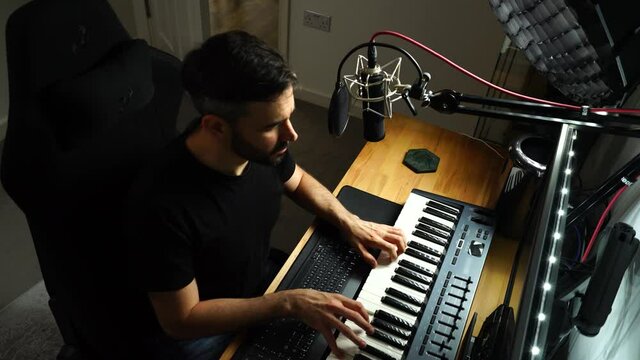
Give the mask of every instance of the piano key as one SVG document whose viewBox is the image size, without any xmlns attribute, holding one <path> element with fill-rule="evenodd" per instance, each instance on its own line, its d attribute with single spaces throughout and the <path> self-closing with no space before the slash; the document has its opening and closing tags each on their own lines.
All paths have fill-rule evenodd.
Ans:
<svg viewBox="0 0 640 360">
<path fill-rule="evenodd" d="M 430 255 L 424 253 L 413 248 L 407 247 L 405 250 L 405 254 L 406 254 L 423 261 L 437 266 L 440 264 L 440 259 Z"/>
<path fill-rule="evenodd" d="M 376 311 L 381 310 L 394 316 L 402 320 L 406 323 L 413 325 L 416 322 L 417 318 L 416 316 L 403 312 L 395 308 L 385 304 L 381 302 L 379 298 L 372 298 L 369 294 L 361 293 L 356 301 L 360 301 L 366 308 L 368 313 L 375 315 Z"/>
<path fill-rule="evenodd" d="M 454 216 L 435 208 L 428 205 L 423 210 L 425 213 L 433 215 L 441 219 L 449 221 L 453 223 L 456 223 L 458 219 L 457 216 Z"/>
<path fill-rule="evenodd" d="M 426 245 L 423 243 L 415 241 L 410 241 L 406 244 L 410 247 L 414 248 L 423 252 L 427 254 L 432 255 L 439 258 L 443 257 L 444 254 L 440 251 L 435 250 L 433 247 Z"/>
<path fill-rule="evenodd" d="M 437 232 L 433 230 L 439 230 L 431 226 L 427 225 L 420 222 L 418 222 L 415 227 L 417 231 L 418 229 L 426 235 L 422 235 L 425 239 L 442 246 L 447 246 L 451 238 L 451 234 L 447 234 L 446 236 L 442 236 L 442 233 Z"/>
<path fill-rule="evenodd" d="M 398 264 L 402 266 L 422 274 L 425 275 L 433 277 L 435 276 L 435 273 L 427 268 L 419 265 L 414 261 L 409 260 L 404 258 L 399 260 Z"/>
<path fill-rule="evenodd" d="M 415 236 L 412 233 L 407 240 L 410 241 L 415 241 L 431 248 L 435 251 L 439 253 L 438 257 L 443 258 L 446 254 L 446 250 L 448 247 L 448 245 L 441 245 L 441 242 L 437 241 L 435 243 L 433 239 L 427 240 L 423 238 Z"/>
<path fill-rule="evenodd" d="M 401 275 L 396 274 L 391 277 L 392 281 L 406 286 L 415 290 L 422 292 L 426 294 L 427 291 L 429 286 L 423 285 L 413 280 L 407 278 Z"/>
<path fill-rule="evenodd" d="M 428 199 L 426 205 L 431 206 L 444 212 L 446 212 L 450 214 L 455 216 L 459 216 L 460 214 L 460 209 L 455 207 L 436 200 L 430 199 Z"/>
<path fill-rule="evenodd" d="M 369 337 L 377 339 L 402 351 L 404 350 L 407 344 L 407 341 L 398 338 L 377 329 L 374 330 L 374 331 Z"/>
<path fill-rule="evenodd" d="M 392 287 L 390 287 L 385 290 L 386 295 L 387 294 L 393 296 L 406 302 L 417 306 L 420 307 L 424 302 L 415 297 L 412 296 L 404 292 Z"/>
<path fill-rule="evenodd" d="M 401 266 L 398 266 L 395 271 L 398 274 L 406 277 L 412 280 L 416 281 L 425 285 L 430 285 L 432 281 L 431 277 L 426 276 L 418 273 L 412 270 L 405 268 Z"/>
<path fill-rule="evenodd" d="M 387 294 L 386 290 L 390 285 L 394 288 L 401 292 L 406 294 L 411 297 L 416 299 L 421 302 L 426 302 L 426 294 L 419 292 L 404 285 L 396 283 L 391 284 L 387 281 L 384 282 L 380 283 L 367 282 L 361 290 L 369 293 L 375 296 L 379 299 L 383 296 Z"/>
<path fill-rule="evenodd" d="M 384 296 L 381 298 L 381 302 L 399 310 L 415 316 L 419 315 L 419 309 L 402 302 L 402 301 L 389 296 Z"/>
<path fill-rule="evenodd" d="M 353 358 L 353 360 L 374 360 L 360 353 L 358 354 L 356 354 Z"/>
<path fill-rule="evenodd" d="M 411 332 L 403 329 L 388 322 L 375 317 L 370 323 L 376 328 L 381 329 L 385 331 L 390 334 L 392 334 L 402 338 L 407 339 L 411 336 Z"/>
<path fill-rule="evenodd" d="M 395 315 L 384 310 L 378 309 L 373 314 L 374 318 L 377 318 L 395 325 L 406 330 L 413 331 L 414 324 L 410 323 L 399 317 L 395 316 Z"/>
<path fill-rule="evenodd" d="M 423 211 L 421 217 L 417 220 L 420 222 L 432 226 L 436 228 L 450 233 L 454 230 L 455 226 L 453 222 L 443 219 L 439 218 L 438 217 Z"/>
<path fill-rule="evenodd" d="M 364 330 L 348 319 L 345 323 L 349 328 L 353 330 L 356 335 L 365 341 L 368 346 L 372 346 L 384 354 L 387 358 L 398 359 L 402 356 L 402 352 L 394 347 L 386 344 L 374 338 L 369 337 Z M 336 340 L 336 344 L 343 352 L 347 358 L 355 358 L 356 355 L 361 353 L 362 350 L 346 336 L 340 332 Z M 338 359 L 338 357 L 332 353 L 326 359 Z M 381 358 L 377 355 L 373 354 L 377 358 Z"/>
<path fill-rule="evenodd" d="M 439 269 L 438 265 L 428 262 L 427 262 L 422 259 L 410 254 L 406 254 L 406 249 L 402 256 L 398 258 L 400 260 L 398 261 L 405 260 L 409 261 L 413 263 L 414 263 L 419 266 L 426 269 L 431 272 L 435 274 L 437 274 Z"/>
<path fill-rule="evenodd" d="M 366 345 L 374 348 L 380 351 L 387 356 L 394 359 L 401 359 L 403 352 L 403 350 L 397 348 L 397 347 L 377 338 L 369 335 L 356 325 L 356 324 L 349 320 L 344 323 L 357 334 L 359 337 L 365 341 Z M 370 353 L 376 357 L 380 357 L 378 354 L 372 353 L 366 350 L 367 347 L 360 349 L 356 346 L 357 352 L 361 352 L 362 351 Z M 346 338 L 342 333 L 340 335 Z"/>
<path fill-rule="evenodd" d="M 336 345 L 343 353 L 349 357 L 353 357 L 360 352 L 360 348 L 358 346 L 342 333 L 340 333 L 336 339 Z M 357 326 L 353 327 L 348 325 L 354 324 L 348 320 L 344 323 L 351 328 L 358 337 L 362 338 L 366 333 L 363 329 Z M 338 357 L 332 352 L 326 359 L 338 359 Z"/>
<path fill-rule="evenodd" d="M 415 226 L 415 228 L 424 232 L 429 235 L 433 236 L 432 241 L 446 247 L 451 237 L 451 232 L 446 232 L 426 224 L 422 222 L 421 223 L 419 218 Z"/>
<path fill-rule="evenodd" d="M 396 360 L 397 358 L 390 355 L 389 355 L 383 351 L 373 346 L 369 345 L 368 345 L 362 350 L 378 357 L 383 360 Z"/>
<path fill-rule="evenodd" d="M 440 245 L 444 247 L 449 243 L 444 241 L 443 241 L 421 230 L 413 230 L 411 233 L 413 236 L 424 240 L 432 243 Z"/>
</svg>

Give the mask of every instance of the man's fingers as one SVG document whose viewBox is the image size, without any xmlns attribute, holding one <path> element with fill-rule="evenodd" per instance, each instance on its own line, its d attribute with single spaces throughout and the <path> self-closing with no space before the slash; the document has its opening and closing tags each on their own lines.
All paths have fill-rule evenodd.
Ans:
<svg viewBox="0 0 640 360">
<path fill-rule="evenodd" d="M 342 358 L 344 354 L 337 346 L 333 333 L 330 328 L 323 327 L 323 328 L 319 330 L 327 342 L 331 350 L 337 357 Z"/>
<path fill-rule="evenodd" d="M 380 236 L 376 235 L 373 240 L 371 246 L 378 248 L 383 251 L 387 252 L 392 260 L 396 259 L 398 255 L 398 247 L 394 244 L 386 241 L 382 238 Z"/>
<path fill-rule="evenodd" d="M 366 346 L 366 344 L 364 340 L 358 336 L 354 330 L 344 323 L 343 323 L 339 321 L 338 320 L 339 324 L 336 324 L 336 328 L 345 336 L 349 339 L 360 348 L 362 348 Z"/>
<path fill-rule="evenodd" d="M 356 243 L 356 246 L 358 250 L 362 256 L 364 261 L 368 264 L 374 269 L 377 265 L 377 261 L 374 256 L 370 253 L 362 243 Z"/>
<path fill-rule="evenodd" d="M 394 244 L 397 248 L 399 253 L 403 253 L 405 250 L 407 245 L 404 236 L 396 234 L 391 233 L 387 233 L 383 238 L 386 242 Z"/>
<path fill-rule="evenodd" d="M 372 333 L 374 330 L 373 326 L 369 322 L 369 316 L 366 310 L 362 304 L 358 302 L 354 301 L 346 302 L 345 301 L 344 306 L 350 310 L 345 312 L 343 316 L 352 321 L 357 325 L 368 333 Z"/>
<path fill-rule="evenodd" d="M 366 309 L 362 303 L 358 301 L 347 298 L 349 300 L 343 304 L 347 307 L 357 312 L 368 322 L 369 320 L 369 315 Z"/>
</svg>

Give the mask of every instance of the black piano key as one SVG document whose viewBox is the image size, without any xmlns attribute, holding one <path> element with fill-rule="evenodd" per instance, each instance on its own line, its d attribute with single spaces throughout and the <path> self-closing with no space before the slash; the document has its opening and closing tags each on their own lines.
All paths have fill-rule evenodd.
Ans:
<svg viewBox="0 0 640 360">
<path fill-rule="evenodd" d="M 391 279 L 393 281 L 406 286 L 417 291 L 419 291 L 425 294 L 428 288 L 425 286 L 413 280 L 412 280 L 400 275 L 393 275 Z"/>
<path fill-rule="evenodd" d="M 403 259 L 399 261 L 399 265 L 400 265 L 407 268 L 422 274 L 432 277 L 435 275 L 432 271 L 413 262 L 405 259 Z"/>
<path fill-rule="evenodd" d="M 411 336 L 411 332 L 406 330 L 401 329 L 400 327 L 396 326 L 389 322 L 376 318 L 374 318 L 371 323 L 375 328 L 381 329 L 389 333 L 407 340 Z"/>
<path fill-rule="evenodd" d="M 434 220 L 432 220 L 427 217 L 422 216 L 417 220 L 420 222 L 427 225 L 432 226 L 437 229 L 439 229 L 448 233 L 450 233 L 453 231 L 453 227 Z"/>
<path fill-rule="evenodd" d="M 434 227 L 419 222 L 415 227 L 417 229 L 422 231 L 431 236 L 428 240 L 432 240 L 433 242 L 444 246 L 450 238 L 451 234 L 434 228 Z"/>
<path fill-rule="evenodd" d="M 441 203 L 433 200 L 429 200 L 426 205 L 440 210 L 444 212 L 448 213 L 454 216 L 458 216 L 460 213 L 460 209 L 456 208 L 452 206 Z"/>
<path fill-rule="evenodd" d="M 445 246 L 447 245 L 447 241 L 427 233 L 427 232 L 422 231 L 417 229 L 412 232 L 412 236 L 413 235 L 428 241 L 440 245 Z"/>
<path fill-rule="evenodd" d="M 402 302 L 401 301 L 389 296 L 384 296 L 380 299 L 382 303 L 390 306 L 400 311 L 402 311 L 412 315 L 417 316 L 420 312 Z"/>
<path fill-rule="evenodd" d="M 437 222 L 426 217 L 420 217 L 418 220 L 419 223 L 423 225 L 428 232 L 429 232 L 447 239 L 451 236 L 452 229 L 447 228 L 446 226 Z"/>
<path fill-rule="evenodd" d="M 451 215 L 434 208 L 429 206 L 423 209 L 424 212 L 435 216 L 441 219 L 442 219 L 455 223 L 457 222 L 457 217 Z"/>
<path fill-rule="evenodd" d="M 379 358 L 383 360 L 396 360 L 396 358 L 388 354 L 387 353 L 372 346 L 367 344 L 364 349 L 361 349 L 364 351 Z"/>
<path fill-rule="evenodd" d="M 426 285 L 430 285 L 431 283 L 431 278 L 420 274 L 416 272 L 400 266 L 395 269 L 395 273 L 402 275 L 413 280 L 421 283 Z"/>
<path fill-rule="evenodd" d="M 445 254 L 439 252 L 432 248 L 428 246 L 415 241 L 409 241 L 407 245 L 410 247 L 414 248 L 428 254 L 432 255 L 436 257 L 441 257 Z"/>
<path fill-rule="evenodd" d="M 411 324 L 407 321 L 396 316 L 384 310 L 378 310 L 374 311 L 374 318 L 377 318 L 395 325 L 401 328 L 411 331 L 413 330 L 413 324 Z"/>
<path fill-rule="evenodd" d="M 418 259 L 431 264 L 435 265 L 439 265 L 440 263 L 440 259 L 424 253 L 420 251 L 413 248 L 408 247 L 405 249 L 405 253 L 410 256 L 412 256 Z"/>
<path fill-rule="evenodd" d="M 417 306 L 421 306 L 423 303 L 418 299 L 401 291 L 394 288 L 386 288 L 385 291 L 386 294 L 390 295 L 405 301 L 409 303 Z"/>
<path fill-rule="evenodd" d="M 376 329 L 371 335 L 368 335 L 371 337 L 379 340 L 400 350 L 404 350 L 407 344 L 407 342 L 403 340 L 399 339 L 396 338 L 390 335 Z"/>
<path fill-rule="evenodd" d="M 436 221 L 433 220 L 426 217 L 422 217 L 418 219 L 418 221 L 424 224 L 429 225 L 435 228 L 446 232 L 449 233 L 453 230 L 453 228 Z"/>
</svg>

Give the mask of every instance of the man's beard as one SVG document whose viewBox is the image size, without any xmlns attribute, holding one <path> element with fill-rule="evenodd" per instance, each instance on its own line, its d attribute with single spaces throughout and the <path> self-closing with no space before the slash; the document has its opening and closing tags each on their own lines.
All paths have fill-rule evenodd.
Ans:
<svg viewBox="0 0 640 360">
<path fill-rule="evenodd" d="M 289 141 L 278 142 L 275 147 L 270 151 L 266 152 L 257 148 L 241 137 L 237 131 L 233 131 L 231 146 L 234 152 L 238 155 L 250 161 L 273 166 L 278 165 L 284 157 L 284 154 L 274 155 L 283 149 L 288 147 Z"/>
</svg>

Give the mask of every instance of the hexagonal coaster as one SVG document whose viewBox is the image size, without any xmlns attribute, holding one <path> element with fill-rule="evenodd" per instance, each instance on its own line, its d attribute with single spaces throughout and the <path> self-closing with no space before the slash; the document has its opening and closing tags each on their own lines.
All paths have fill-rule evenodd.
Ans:
<svg viewBox="0 0 640 360">
<path fill-rule="evenodd" d="M 426 149 L 410 149 L 406 154 L 402 163 L 412 170 L 417 173 L 427 173 L 436 171 L 440 160 L 438 156 Z"/>
</svg>

